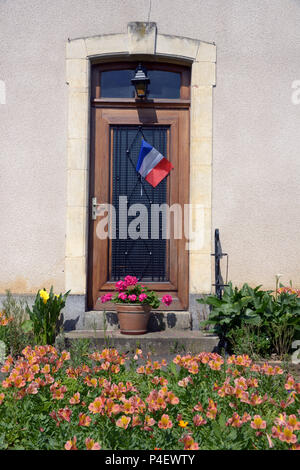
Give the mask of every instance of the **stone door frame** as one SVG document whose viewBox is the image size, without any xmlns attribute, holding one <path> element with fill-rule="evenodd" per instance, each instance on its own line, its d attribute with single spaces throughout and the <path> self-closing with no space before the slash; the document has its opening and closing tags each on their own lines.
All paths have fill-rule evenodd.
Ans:
<svg viewBox="0 0 300 470">
<path fill-rule="evenodd" d="M 183 37 L 159 34 L 155 23 L 143 23 L 136 22 L 128 24 L 127 33 L 103 35 L 69 40 L 66 45 L 66 78 L 68 87 L 67 176 L 67 205 L 65 271 L 65 290 L 71 289 L 71 295 L 86 295 L 87 283 L 88 210 L 89 180 L 89 120 L 90 98 L 90 66 L 92 62 L 124 58 L 150 58 L 191 65 L 191 103 L 190 126 L 190 203 L 202 208 L 202 221 L 200 237 L 202 241 L 200 246 L 190 252 L 189 275 L 189 289 L 190 295 L 211 293 L 212 273 L 211 247 L 212 237 L 211 214 L 212 144 L 212 113 L 213 95 L 212 90 L 215 85 L 216 63 L 216 46 L 210 43 Z M 192 227 L 197 225 L 199 212 L 193 209 L 190 214 Z"/>
</svg>

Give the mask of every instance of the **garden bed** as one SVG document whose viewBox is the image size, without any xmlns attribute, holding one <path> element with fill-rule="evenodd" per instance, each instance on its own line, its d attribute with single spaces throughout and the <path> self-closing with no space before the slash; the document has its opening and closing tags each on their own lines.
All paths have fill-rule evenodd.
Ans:
<svg viewBox="0 0 300 470">
<path fill-rule="evenodd" d="M 26 347 L 18 361 L 8 358 L 2 372 L 7 376 L 0 386 L 0 449 L 107 449 L 119 450 L 148 449 L 178 450 L 211 449 L 298 449 L 300 424 L 298 418 L 300 386 L 291 374 L 278 365 L 256 364 L 246 355 L 228 357 L 226 361 L 218 354 L 202 352 L 198 354 L 177 355 L 171 363 L 143 358 L 140 349 L 133 355 L 120 354 L 114 348 L 78 355 L 65 351 L 59 353 L 53 346 L 38 346 L 34 348 Z"/>
</svg>

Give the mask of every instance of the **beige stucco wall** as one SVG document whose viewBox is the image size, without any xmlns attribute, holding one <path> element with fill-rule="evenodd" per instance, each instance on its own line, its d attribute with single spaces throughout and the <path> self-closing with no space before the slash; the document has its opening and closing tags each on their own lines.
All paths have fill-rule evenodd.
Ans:
<svg viewBox="0 0 300 470">
<path fill-rule="evenodd" d="M 300 167 L 299 150 L 300 144 L 299 121 L 300 107 L 291 102 L 292 82 L 300 78 L 299 58 L 300 46 L 300 2 L 293 0 L 253 1 L 239 0 L 152 0 L 150 20 L 156 22 L 160 33 L 188 37 L 217 44 L 217 86 L 213 90 L 213 167 L 212 190 L 212 228 L 220 228 L 224 250 L 230 254 L 229 276 L 236 283 L 247 282 L 272 287 L 275 274 L 281 272 L 286 283 L 290 278 L 300 287 L 299 261 L 300 257 L 299 174 Z M 65 288 L 65 247 L 67 191 L 67 129 L 68 88 L 66 84 L 65 45 L 68 37 L 72 38 L 114 33 L 126 33 L 128 22 L 148 20 L 149 0 L 132 1 L 72 0 L 66 1 L 17 0 L 0 2 L 1 27 L 0 78 L 6 85 L 6 104 L 0 104 L 0 135 L 1 171 L 0 193 L 1 207 L 0 252 L 0 292 L 9 287 L 14 292 L 25 293 L 53 283 L 58 291 Z"/>
</svg>

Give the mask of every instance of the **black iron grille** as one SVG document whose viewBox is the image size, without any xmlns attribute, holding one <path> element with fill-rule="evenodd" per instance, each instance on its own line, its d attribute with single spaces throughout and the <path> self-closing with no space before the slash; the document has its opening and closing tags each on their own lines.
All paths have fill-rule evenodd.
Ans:
<svg viewBox="0 0 300 470">
<path fill-rule="evenodd" d="M 136 276 L 140 281 L 149 282 L 168 281 L 168 270 L 166 264 L 166 252 L 168 240 L 164 239 L 162 220 L 162 214 L 160 214 L 159 233 L 159 238 L 151 240 L 151 204 L 162 204 L 167 202 L 167 178 L 154 188 L 140 176 L 136 169 L 142 138 L 154 147 L 167 158 L 167 126 L 154 126 L 150 127 L 132 126 L 112 126 L 113 134 L 112 144 L 113 148 L 112 202 L 116 210 L 116 225 L 115 229 L 116 238 L 112 240 L 111 249 L 111 280 L 116 281 L 128 274 Z M 144 204 L 148 211 L 148 239 L 132 239 L 128 236 L 125 240 L 118 237 L 124 228 L 120 226 L 119 215 L 119 196 L 127 196 L 127 209 L 133 204 Z M 139 215 L 138 212 L 136 216 L 128 216 L 127 225 Z M 138 225 L 137 230 L 141 230 Z"/>
</svg>

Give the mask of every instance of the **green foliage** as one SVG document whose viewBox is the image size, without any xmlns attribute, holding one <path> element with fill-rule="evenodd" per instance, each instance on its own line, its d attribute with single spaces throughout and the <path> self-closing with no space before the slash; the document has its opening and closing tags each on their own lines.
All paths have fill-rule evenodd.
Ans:
<svg viewBox="0 0 300 470">
<path fill-rule="evenodd" d="M 0 364 L 3 364 L 5 362 L 6 356 L 6 343 L 2 340 L 0 340 Z"/>
<path fill-rule="evenodd" d="M 240 291 L 237 287 L 233 288 L 232 283 L 229 283 L 229 287 L 225 287 L 223 297 L 220 301 L 216 296 L 211 296 L 201 299 L 196 299 L 199 303 L 211 305 L 212 309 L 208 319 L 203 324 L 211 324 L 215 325 L 217 331 L 221 334 L 227 336 L 228 332 L 235 328 L 240 328 L 243 323 L 260 325 L 262 317 L 269 306 L 270 300 L 270 291 L 262 291 L 259 286 L 254 289 L 251 288 L 245 283 Z"/>
<path fill-rule="evenodd" d="M 232 329 L 227 336 L 232 346 L 233 353 L 238 355 L 247 354 L 254 358 L 258 356 L 266 358 L 270 353 L 271 346 L 271 342 L 269 336 L 264 332 L 262 332 L 260 327 L 255 325 L 248 324 L 244 324 L 239 328 L 237 327 Z"/>
<path fill-rule="evenodd" d="M 27 304 L 26 310 L 31 320 L 25 324 L 24 327 L 25 331 L 33 331 L 34 335 L 34 339 L 36 344 L 44 345 L 48 344 L 53 345 L 55 341 L 55 338 L 59 330 L 59 321 L 61 310 L 64 308 L 67 297 L 70 291 L 66 292 L 64 295 L 60 294 L 58 295 L 54 294 L 52 285 L 49 293 L 44 289 L 38 291 L 38 292 L 31 310 Z"/>
<path fill-rule="evenodd" d="M 280 356 L 282 356 L 290 351 L 292 341 L 296 334 L 300 329 L 300 299 L 297 295 L 289 292 L 283 291 L 274 296 L 270 290 L 262 290 L 260 285 L 253 289 L 248 284 L 244 284 L 242 289 L 234 288 L 230 282 L 229 286 L 224 288 L 224 294 L 221 300 L 214 296 L 209 296 L 204 299 L 196 299 L 199 303 L 211 305 L 211 311 L 208 319 L 202 325 L 214 325 L 217 333 L 222 337 L 228 340 L 232 348 L 233 347 L 234 335 L 237 341 L 240 332 L 232 333 L 235 330 L 242 330 L 251 325 L 255 331 L 255 327 L 265 339 L 269 337 L 269 353 L 274 351 Z M 258 342 L 258 349 L 255 353 L 266 352 L 265 348 L 266 344 L 263 340 L 263 344 Z"/>
<path fill-rule="evenodd" d="M 169 364 L 140 357 L 139 362 L 110 348 L 90 354 L 88 342 L 78 342 L 69 355 L 65 350 L 60 353 L 51 346 L 40 346 L 33 349 L 27 347 L 19 361 L 7 364 L 5 382 L 0 385 L 0 449 L 32 449 L 45 450 L 64 449 L 67 442 L 76 438 L 76 448 L 86 450 L 86 439 L 91 438 L 104 449 L 117 450 L 136 450 L 160 448 L 164 450 L 188 450 L 184 440 L 190 436 L 200 450 L 215 450 L 266 449 L 289 450 L 300 436 L 298 413 L 299 405 L 299 387 L 292 376 L 279 367 L 271 367 L 267 364 L 254 366 L 248 356 L 228 358 L 225 362 L 220 355 L 205 352 L 195 355 L 177 356 L 175 361 Z M 292 440 L 286 441 L 272 431 L 281 418 L 280 433 L 290 428 L 289 417 L 293 421 Z M 158 425 L 165 414 L 171 422 L 171 428 L 163 428 Z M 123 428 L 117 423 L 122 416 L 130 420 L 128 427 Z M 259 429 L 254 426 L 254 418 L 258 414 L 261 418 L 263 426 Z M 93 405 L 97 400 L 103 402 L 103 408 L 94 410 Z M 90 419 L 85 426 L 79 421 L 82 414 Z M 123 360 L 135 362 L 135 367 L 127 367 Z M 146 416 L 154 421 L 149 426 L 145 425 Z M 197 363 L 197 371 L 191 372 L 190 365 Z M 124 406 L 130 402 L 134 408 L 130 410 Z M 176 399 L 172 402 L 169 398 L 169 393 Z M 78 399 L 74 403 L 75 393 Z M 19 370 L 19 377 L 14 373 Z M 201 417 L 202 423 L 196 422 Z"/>
<path fill-rule="evenodd" d="M 14 357 L 20 355 L 25 346 L 29 344 L 33 344 L 33 335 L 31 331 L 24 328 L 28 320 L 28 316 L 25 309 L 25 300 L 14 298 L 10 291 L 7 289 L 5 298 L 2 303 L 5 316 L 10 319 L 9 323 L 5 326 L 0 326 L 0 339 L 6 344 L 6 355 L 10 354 Z"/>
<path fill-rule="evenodd" d="M 88 357 L 88 353 L 91 352 L 92 346 L 91 340 L 88 338 L 80 338 L 75 340 L 74 339 L 71 343 L 70 348 L 70 357 L 71 363 L 73 367 L 79 367 L 81 364 L 83 360 L 84 360 Z"/>
</svg>

